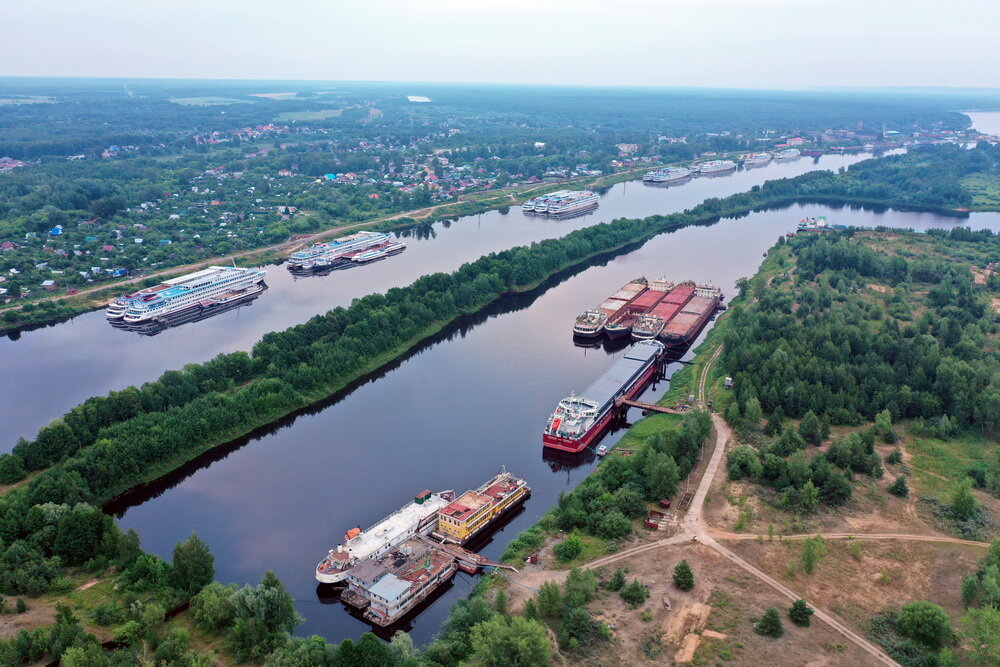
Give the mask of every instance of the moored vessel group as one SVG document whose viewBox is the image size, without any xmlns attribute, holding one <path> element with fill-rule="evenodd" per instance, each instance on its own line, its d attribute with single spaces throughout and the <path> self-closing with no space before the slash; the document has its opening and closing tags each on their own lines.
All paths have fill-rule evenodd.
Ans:
<svg viewBox="0 0 1000 667">
<path fill-rule="evenodd" d="M 347 584 L 341 595 L 342 601 L 362 611 L 366 620 L 380 626 L 390 625 L 398 621 L 449 579 L 459 569 L 472 573 L 485 565 L 498 565 L 462 547 L 524 501 L 530 494 L 530 487 L 522 480 L 503 469 L 479 488 L 456 496 L 453 491 L 421 492 L 408 504 L 364 531 L 359 526 L 346 532 L 343 543 L 329 553 L 316 567 L 316 579 L 322 584 Z"/>
</svg>

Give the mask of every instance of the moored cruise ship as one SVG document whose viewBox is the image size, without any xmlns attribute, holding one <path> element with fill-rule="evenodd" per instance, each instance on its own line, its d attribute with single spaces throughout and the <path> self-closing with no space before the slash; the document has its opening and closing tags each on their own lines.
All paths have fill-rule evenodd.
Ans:
<svg viewBox="0 0 1000 667">
<path fill-rule="evenodd" d="M 692 174 L 692 170 L 684 167 L 666 167 L 668 168 L 657 169 L 646 173 L 643 177 L 643 182 L 658 183 L 672 182 L 686 178 Z"/>
<path fill-rule="evenodd" d="M 771 153 L 765 152 L 758 153 L 753 153 L 746 156 L 743 162 L 744 166 L 755 166 L 769 163 L 774 157 Z"/>
<path fill-rule="evenodd" d="M 349 253 L 366 250 L 392 241 L 392 235 L 387 233 L 367 231 L 363 231 L 330 241 L 315 244 L 305 249 L 292 253 L 289 257 L 287 265 L 288 269 L 294 271 L 308 271 L 329 268 L 339 263 L 349 261 L 345 256 Z"/>
<path fill-rule="evenodd" d="M 428 534 L 437 526 L 438 512 L 454 500 L 454 491 L 445 491 L 434 493 L 425 490 L 402 508 L 363 531 L 359 527 L 349 530 L 344 537 L 344 543 L 329 551 L 327 556 L 316 566 L 315 579 L 321 583 L 332 584 L 342 582 L 353 567 L 366 558 L 378 558 L 411 537 Z"/>
<path fill-rule="evenodd" d="M 736 169 L 737 163 L 731 160 L 713 160 L 695 165 L 695 169 L 701 174 L 720 173 L 730 171 Z"/>
<path fill-rule="evenodd" d="M 262 284 L 266 275 L 266 270 L 245 268 L 215 266 L 180 277 L 168 280 L 156 286 L 121 296 L 111 301 L 106 308 L 106 317 L 111 320 L 121 320 L 130 324 L 138 324 L 198 310 L 209 309 L 262 291 Z"/>
<path fill-rule="evenodd" d="M 780 160 L 786 160 L 798 158 L 801 154 L 801 150 L 794 148 L 789 148 L 779 152 L 774 155 L 775 159 Z"/>
<path fill-rule="evenodd" d="M 587 190 L 579 191 L 561 190 L 526 201 L 522 205 L 522 211 L 547 215 L 553 217 L 568 216 L 584 212 L 597 207 L 599 199 L 597 193 Z"/>
<path fill-rule="evenodd" d="M 665 349 L 663 344 L 654 340 L 636 342 L 597 380 L 579 396 L 572 395 L 560 401 L 549 419 L 543 432 L 543 446 L 567 452 L 577 453 L 596 443 L 604 433 L 614 416 L 617 399 L 631 399 L 640 394 L 654 375 Z"/>
</svg>

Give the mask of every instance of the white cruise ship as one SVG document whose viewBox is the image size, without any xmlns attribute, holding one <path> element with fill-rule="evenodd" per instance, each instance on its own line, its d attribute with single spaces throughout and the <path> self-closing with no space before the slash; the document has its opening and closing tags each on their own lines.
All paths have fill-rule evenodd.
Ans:
<svg viewBox="0 0 1000 667">
<path fill-rule="evenodd" d="M 567 216 L 598 206 L 598 194 L 587 190 L 579 191 L 561 190 L 526 201 L 522 205 L 522 211 L 554 216 Z"/>
<path fill-rule="evenodd" d="M 771 153 L 765 152 L 753 153 L 746 156 L 743 162 L 744 166 L 752 166 L 766 164 L 770 162 L 774 157 Z"/>
<path fill-rule="evenodd" d="M 316 566 L 315 579 L 321 583 L 332 584 L 341 582 L 346 578 L 348 571 L 361 561 L 368 558 L 376 558 L 387 553 L 393 548 L 417 534 L 425 535 L 437 528 L 439 512 L 455 499 L 454 491 L 434 492 L 424 491 L 403 507 L 367 529 L 354 528 L 345 533 L 344 542 L 328 552 L 327 556 Z"/>
<path fill-rule="evenodd" d="M 779 152 L 774 155 L 775 159 L 781 160 L 785 160 L 798 158 L 801 154 L 801 150 L 794 148 L 789 148 Z"/>
<path fill-rule="evenodd" d="M 127 323 L 137 324 L 197 309 L 209 308 L 260 290 L 259 286 L 266 276 L 266 270 L 231 267 L 215 266 L 184 276 L 168 280 L 156 286 L 118 297 L 110 302 L 106 309 L 107 319 L 122 320 Z"/>
<path fill-rule="evenodd" d="M 698 172 L 703 174 L 710 173 L 719 173 L 736 169 L 737 166 L 735 162 L 730 160 L 713 160 L 695 165 Z"/>
<path fill-rule="evenodd" d="M 682 167 L 668 167 L 647 172 L 643 177 L 644 182 L 660 183 L 676 181 L 687 177 L 692 174 L 692 170 Z"/>
<path fill-rule="evenodd" d="M 367 249 L 380 244 L 388 242 L 392 239 L 392 234 L 368 231 L 363 231 L 327 242 L 318 243 L 290 255 L 287 266 L 291 270 L 311 270 L 318 266 L 326 268 L 340 260 L 346 253 Z"/>
</svg>

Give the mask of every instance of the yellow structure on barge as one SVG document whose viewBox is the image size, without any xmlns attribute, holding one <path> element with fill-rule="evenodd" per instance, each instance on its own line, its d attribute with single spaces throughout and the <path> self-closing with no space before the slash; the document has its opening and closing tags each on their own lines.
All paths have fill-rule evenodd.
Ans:
<svg viewBox="0 0 1000 667">
<path fill-rule="evenodd" d="M 461 545 L 467 542 L 495 519 L 524 500 L 530 493 L 530 489 L 525 482 L 502 469 L 498 474 L 476 490 L 467 491 L 440 511 L 437 530 L 431 535 L 442 541 Z"/>
</svg>

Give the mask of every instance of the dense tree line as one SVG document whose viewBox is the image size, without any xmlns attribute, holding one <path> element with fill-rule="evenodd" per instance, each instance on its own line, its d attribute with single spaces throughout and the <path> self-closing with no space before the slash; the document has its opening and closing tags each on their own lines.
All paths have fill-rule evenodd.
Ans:
<svg viewBox="0 0 1000 667">
<path fill-rule="evenodd" d="M 798 236 L 791 244 L 797 263 L 792 289 L 767 289 L 753 308 L 735 311 L 726 330 L 723 363 L 736 381 L 736 413 L 743 414 L 753 398 L 767 416 L 776 413 L 798 419 L 810 412 L 835 424 L 847 425 L 875 419 L 877 413 L 888 409 L 893 420 L 912 417 L 938 421 L 945 416 L 961 425 L 1000 423 L 1000 392 L 991 379 L 998 360 L 994 354 L 982 352 L 987 335 L 995 331 L 994 317 L 968 269 L 954 264 L 882 256 L 848 235 Z M 883 306 L 857 295 L 869 279 L 883 280 L 896 287 Z M 919 318 L 912 313 L 908 301 L 922 286 L 928 289 Z"/>
<path fill-rule="evenodd" d="M 597 473 L 589 476 L 571 492 L 561 494 L 557 505 L 552 511 L 552 520 L 557 528 L 564 531 L 581 530 L 608 540 L 622 539 L 631 533 L 633 520 L 646 514 L 647 502 L 671 497 L 676 493 L 679 481 L 688 475 L 695 464 L 702 446 L 711 431 L 711 419 L 707 413 L 696 411 L 686 415 L 679 428 L 664 430 L 650 437 L 647 443 L 635 455 L 627 457 L 610 457 L 603 462 Z"/>
</svg>

